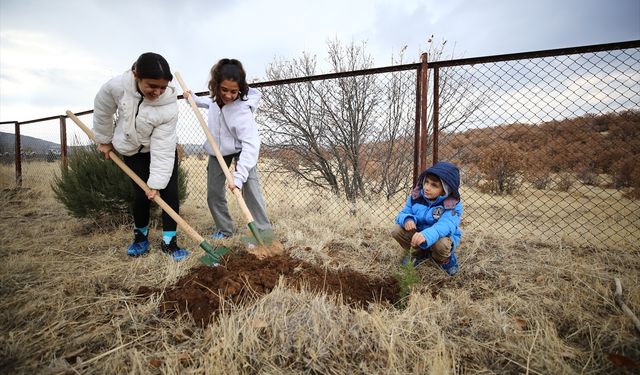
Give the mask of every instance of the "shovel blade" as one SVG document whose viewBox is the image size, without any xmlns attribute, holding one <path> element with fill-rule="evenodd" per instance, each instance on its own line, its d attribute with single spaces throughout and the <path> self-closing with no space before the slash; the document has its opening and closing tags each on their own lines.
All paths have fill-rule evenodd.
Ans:
<svg viewBox="0 0 640 375">
<path fill-rule="evenodd" d="M 265 258 L 283 254 L 284 250 L 283 245 L 279 241 L 275 240 L 271 231 L 267 232 L 263 231 L 261 234 L 261 239 L 265 241 L 261 243 L 253 236 L 241 236 L 242 241 L 247 247 L 248 252 L 255 255 L 259 259 L 263 259 Z"/>
<path fill-rule="evenodd" d="M 256 228 L 254 223 L 252 222 L 248 224 L 251 234 L 250 236 L 243 236 L 242 240 L 245 244 L 266 245 L 270 245 L 274 240 L 274 235 L 272 229 L 266 230 L 261 230 Z"/>
<path fill-rule="evenodd" d="M 231 250 L 226 247 L 219 247 L 213 248 L 210 244 L 204 241 L 199 246 L 204 249 L 206 254 L 199 259 L 201 263 L 210 266 L 218 266 L 221 258 Z"/>
</svg>

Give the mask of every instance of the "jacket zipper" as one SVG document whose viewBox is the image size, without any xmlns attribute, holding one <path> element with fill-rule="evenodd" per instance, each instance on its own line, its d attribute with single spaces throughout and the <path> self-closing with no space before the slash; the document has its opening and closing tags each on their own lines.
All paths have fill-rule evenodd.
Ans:
<svg viewBox="0 0 640 375">
<path fill-rule="evenodd" d="M 134 129 L 136 132 L 136 139 L 138 135 L 137 134 L 137 118 L 139 111 L 140 106 L 142 103 L 144 99 L 144 96 L 142 96 L 139 101 L 137 105 L 136 111 L 134 117 Z M 145 147 L 141 144 L 138 150 L 138 153 Z"/>
</svg>

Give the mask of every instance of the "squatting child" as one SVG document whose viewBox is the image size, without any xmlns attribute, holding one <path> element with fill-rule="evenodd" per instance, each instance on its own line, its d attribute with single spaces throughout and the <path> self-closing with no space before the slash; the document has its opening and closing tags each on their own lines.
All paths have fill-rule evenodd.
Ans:
<svg viewBox="0 0 640 375">
<path fill-rule="evenodd" d="M 459 189 L 460 183 L 459 170 L 457 166 L 448 162 L 438 162 L 419 174 L 416 185 L 409 196 L 405 206 L 395 219 L 395 225 L 391 232 L 391 236 L 406 250 L 410 248 L 414 249 L 411 255 L 403 258 L 403 265 L 412 260 L 415 267 L 431 257 L 451 276 L 458 272 L 458 264 L 455 252 L 460 242 L 462 234 L 460 228 L 461 218 L 463 210 Z"/>
</svg>

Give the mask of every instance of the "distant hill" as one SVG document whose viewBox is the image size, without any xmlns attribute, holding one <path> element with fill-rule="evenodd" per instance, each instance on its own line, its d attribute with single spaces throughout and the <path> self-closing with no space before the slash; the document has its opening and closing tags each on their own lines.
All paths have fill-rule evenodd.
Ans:
<svg viewBox="0 0 640 375">
<path fill-rule="evenodd" d="M 60 150 L 60 144 L 29 136 L 21 135 L 21 147 L 22 153 L 32 153 L 36 155 L 46 155 L 50 149 L 58 151 Z M 0 132 L 0 155 L 4 155 L 6 153 L 13 155 L 15 144 L 15 135 L 11 133 Z M 205 153 L 204 148 L 202 144 L 184 144 L 182 145 L 186 155 Z M 68 146 L 68 154 L 72 153 L 73 146 Z"/>
<path fill-rule="evenodd" d="M 50 148 L 59 150 L 60 144 L 29 136 L 20 135 L 21 149 L 24 152 L 32 152 L 36 154 L 46 154 Z M 0 132 L 0 154 L 8 153 L 12 154 L 15 146 L 15 134 L 10 133 Z"/>
</svg>

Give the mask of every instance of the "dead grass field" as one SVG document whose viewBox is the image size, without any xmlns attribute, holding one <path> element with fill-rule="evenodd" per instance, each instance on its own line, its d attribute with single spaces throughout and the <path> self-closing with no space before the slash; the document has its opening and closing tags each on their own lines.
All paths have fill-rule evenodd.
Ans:
<svg viewBox="0 0 640 375">
<path fill-rule="evenodd" d="M 124 251 L 131 238 L 130 227 L 111 228 L 70 217 L 52 195 L 47 182 L 55 163 L 43 163 L 42 167 L 23 168 L 23 190 L 13 190 L 13 169 L 0 166 L 0 305 L 0 373 L 15 374 L 301 374 L 616 374 L 637 373 L 640 363 L 640 333 L 614 301 L 614 277 L 622 279 L 623 299 L 632 311 L 640 315 L 640 240 L 632 236 L 626 246 L 596 247 L 569 236 L 545 238 L 544 234 L 513 238 L 465 220 L 463 243 L 459 253 L 461 272 L 451 278 L 431 264 L 417 269 L 421 281 L 413 288 L 405 310 L 374 303 L 366 308 L 349 307 L 337 297 L 295 290 L 282 282 L 270 293 L 238 306 L 229 302 L 220 318 L 202 330 L 186 315 L 170 319 L 159 314 L 160 296 L 140 297 L 135 294 L 142 285 L 166 290 L 198 264 L 196 255 L 179 264 L 155 251 L 145 258 L 129 259 Z M 290 256 L 333 270 L 349 269 L 373 276 L 387 276 L 399 271 L 400 250 L 362 201 L 354 216 L 331 198 L 271 175 L 262 177 L 267 192 L 273 183 L 291 192 L 268 206 L 277 233 Z M 189 187 L 191 196 L 180 213 L 203 236 L 212 223 L 205 202 L 193 199 L 203 187 L 193 178 Z M 616 206 L 585 198 L 585 211 L 590 204 L 616 211 Z M 606 236 L 605 225 L 598 221 L 588 235 Z M 181 235 L 181 242 L 198 254 L 197 244 Z M 294 198 L 300 194 L 313 194 L 313 205 Z M 576 217 L 556 215 L 555 220 L 573 225 Z M 535 211 L 524 202 L 520 215 L 529 215 Z M 486 212 L 488 208 L 470 206 L 466 213 Z M 638 225 L 638 217 L 612 218 Z M 401 207 L 390 203 L 387 208 L 391 216 Z M 501 200 L 488 204 L 499 211 Z M 238 218 L 236 206 L 231 199 L 230 206 Z M 151 234 L 152 240 L 159 240 L 157 231 Z M 465 189 L 463 195 L 479 194 Z"/>
</svg>

